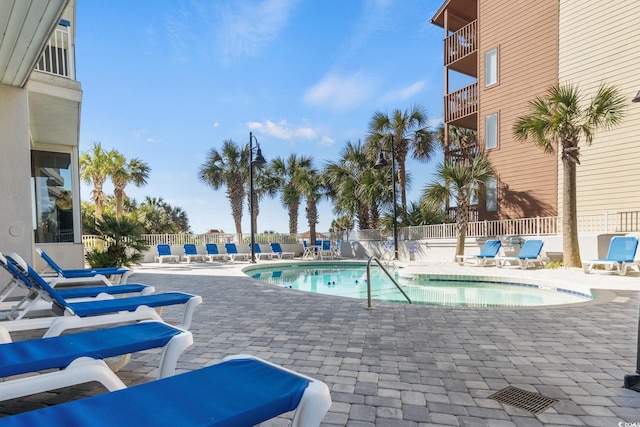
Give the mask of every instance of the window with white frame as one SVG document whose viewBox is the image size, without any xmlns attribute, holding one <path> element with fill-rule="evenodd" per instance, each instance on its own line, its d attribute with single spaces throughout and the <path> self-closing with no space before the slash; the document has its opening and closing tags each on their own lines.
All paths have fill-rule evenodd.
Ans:
<svg viewBox="0 0 640 427">
<path fill-rule="evenodd" d="M 485 116 L 485 149 L 492 149 L 497 148 L 498 142 L 498 114 L 496 113 Z"/>
<path fill-rule="evenodd" d="M 493 49 L 485 53 L 485 86 L 489 86 L 497 84 L 498 80 L 498 49 Z"/>
<path fill-rule="evenodd" d="M 31 178 L 33 186 L 33 195 L 35 243 L 74 242 L 72 173 L 71 154 L 67 153 L 32 150 L 31 155 L 32 169 Z"/>
<path fill-rule="evenodd" d="M 497 212 L 497 177 L 488 177 L 485 183 L 486 193 L 486 212 Z"/>
</svg>

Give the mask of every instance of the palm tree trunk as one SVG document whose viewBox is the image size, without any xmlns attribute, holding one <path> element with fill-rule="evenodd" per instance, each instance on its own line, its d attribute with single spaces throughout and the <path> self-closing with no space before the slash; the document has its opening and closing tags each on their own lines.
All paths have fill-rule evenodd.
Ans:
<svg viewBox="0 0 640 427">
<path fill-rule="evenodd" d="M 297 204 L 290 204 L 289 207 L 289 234 L 293 236 L 297 236 L 297 229 L 298 215 L 299 203 Z"/>
<path fill-rule="evenodd" d="M 563 169 L 564 173 L 563 188 L 563 204 L 564 208 L 562 221 L 563 231 L 563 249 L 564 265 L 567 267 L 581 267 L 581 261 L 578 237 L 577 210 L 577 203 L 576 192 L 577 188 L 576 171 L 576 164 L 566 159 L 563 159 Z"/>
<path fill-rule="evenodd" d="M 464 255 L 467 227 L 468 229 L 469 207 L 468 203 L 465 203 L 465 198 L 458 198 L 458 207 L 456 211 L 456 225 L 458 232 L 456 247 L 456 255 Z M 456 259 L 454 256 L 454 260 Z"/>
</svg>

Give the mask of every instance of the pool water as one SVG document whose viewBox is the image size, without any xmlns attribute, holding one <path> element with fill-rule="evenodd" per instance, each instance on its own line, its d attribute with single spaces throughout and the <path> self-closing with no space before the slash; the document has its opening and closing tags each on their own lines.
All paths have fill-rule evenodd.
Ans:
<svg viewBox="0 0 640 427">
<path fill-rule="evenodd" d="M 402 275 L 399 270 L 390 269 L 391 274 L 414 304 L 449 306 L 478 307 L 506 307 L 541 306 L 578 303 L 591 300 L 594 296 L 546 285 L 522 282 L 512 279 L 471 276 L 435 275 Z M 322 294 L 361 299 L 367 300 L 366 264 L 354 264 L 335 265 L 301 263 L 296 264 L 244 269 L 245 273 L 258 280 L 288 288 Z M 371 291 L 373 300 L 403 303 L 409 303 L 393 283 L 378 266 L 371 265 Z"/>
</svg>

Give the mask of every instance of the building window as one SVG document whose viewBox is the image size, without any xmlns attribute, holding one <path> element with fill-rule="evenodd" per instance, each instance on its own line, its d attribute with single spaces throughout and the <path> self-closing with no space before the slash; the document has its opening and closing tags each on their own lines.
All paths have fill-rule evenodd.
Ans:
<svg viewBox="0 0 640 427">
<path fill-rule="evenodd" d="M 32 171 L 34 219 L 35 243 L 74 242 L 72 184 L 71 153 L 40 151 L 33 150 L 31 154 Z"/>
<path fill-rule="evenodd" d="M 498 117 L 497 113 L 496 113 L 485 116 L 485 145 L 486 149 L 493 149 L 497 147 L 498 141 Z"/>
<path fill-rule="evenodd" d="M 489 50 L 485 55 L 485 86 L 489 86 L 497 84 L 498 80 L 498 53 L 497 49 Z"/>
<path fill-rule="evenodd" d="M 490 177 L 485 181 L 486 189 L 486 212 L 497 212 L 497 177 Z"/>
</svg>

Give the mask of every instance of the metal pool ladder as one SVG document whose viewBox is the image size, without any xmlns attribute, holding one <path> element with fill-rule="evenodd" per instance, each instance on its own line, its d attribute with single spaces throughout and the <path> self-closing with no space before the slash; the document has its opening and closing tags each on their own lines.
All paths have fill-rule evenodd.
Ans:
<svg viewBox="0 0 640 427">
<path fill-rule="evenodd" d="M 371 287 L 370 272 L 370 266 L 373 259 L 385 273 L 389 279 L 393 282 L 398 289 L 411 305 L 412 302 L 408 295 L 402 290 L 400 286 L 387 270 L 382 264 L 378 258 L 374 257 L 369 257 L 367 264 L 367 290 L 368 304 L 367 308 L 372 309 Z"/>
</svg>

